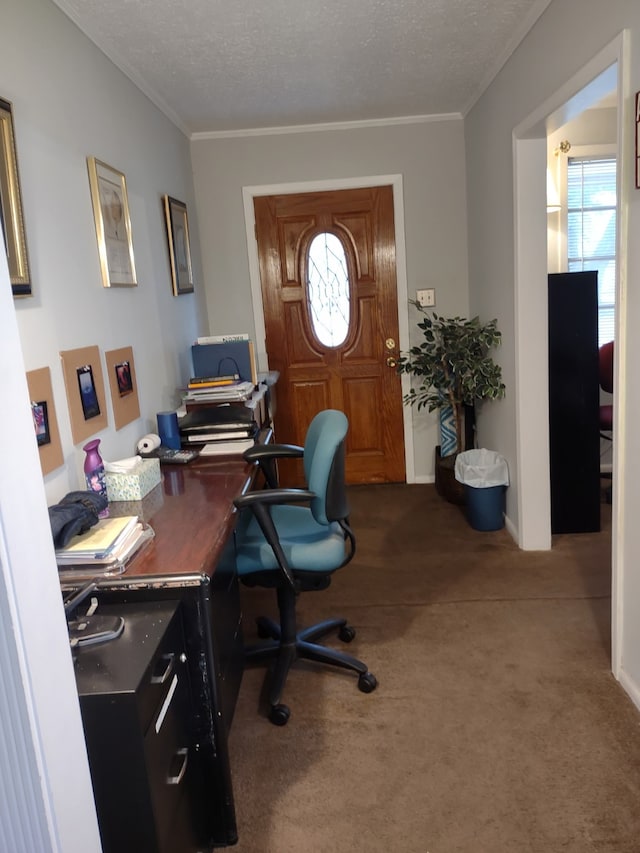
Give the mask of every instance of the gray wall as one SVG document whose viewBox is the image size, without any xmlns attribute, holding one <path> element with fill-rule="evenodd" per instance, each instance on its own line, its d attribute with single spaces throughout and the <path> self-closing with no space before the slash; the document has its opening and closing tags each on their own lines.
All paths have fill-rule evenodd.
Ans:
<svg viewBox="0 0 640 853">
<path fill-rule="evenodd" d="M 0 54 L 0 95 L 13 103 L 26 232 L 33 284 L 33 297 L 15 301 L 27 371 L 49 365 L 66 464 L 46 478 L 47 497 L 52 503 L 73 487 L 84 486 L 81 467 L 84 454 L 72 441 L 59 352 L 96 344 L 102 352 L 125 346 L 133 346 L 142 418 L 116 432 L 107 390 L 109 428 L 98 434 L 105 459 L 116 459 L 132 455 L 137 439 L 155 425 L 155 413 L 177 403 L 176 388 L 189 377 L 188 347 L 207 327 L 197 236 L 197 225 L 188 140 L 53 4 L 44 0 L 4 0 L 2 16 L 3 44 Z M 102 288 L 86 161 L 90 154 L 125 173 L 129 199 L 138 288 Z M 196 294 L 172 296 L 161 199 L 165 193 L 187 202 L 193 227 Z"/>
<path fill-rule="evenodd" d="M 46 508 L 72 488 L 84 488 L 82 448 L 72 443 L 59 351 L 97 344 L 101 352 L 124 346 L 133 346 L 142 417 L 116 432 L 107 394 L 108 428 L 98 433 L 107 460 L 132 455 L 137 439 L 155 425 L 155 413 L 177 402 L 176 388 L 189 376 L 188 345 L 207 328 L 188 140 L 112 65 L 49 0 L 3 0 L 0 63 L 0 96 L 12 102 L 34 296 L 12 301 L 4 258 L 0 264 L 0 282 L 3 294 L 0 318 L 3 459 L 0 463 L 0 561 L 4 648 L 3 652 L 5 700 L 0 705 L 0 724 L 10 758 L 0 766 L 0 786 L 11 794 L 5 805 L 10 811 L 0 823 L 0 848 L 21 853 L 51 849 L 74 853 L 98 850 L 99 842 L 72 664 Z M 126 174 L 139 286 L 131 289 L 102 288 L 86 164 L 88 154 L 103 160 Z M 65 462 L 42 482 L 24 371 L 49 366 Z M 165 192 L 187 202 L 195 233 L 193 248 L 197 293 L 176 298 L 172 295 L 161 201 Z"/>
<path fill-rule="evenodd" d="M 466 314 L 468 307 L 466 240 L 466 203 L 462 120 L 452 119 L 409 124 L 229 138 L 199 137 L 191 142 L 204 274 L 211 331 L 254 331 L 242 192 L 245 187 L 401 174 L 403 179 L 406 255 L 409 298 L 415 298 L 416 288 L 436 287 L 437 311 L 446 314 Z M 433 478 L 433 456 L 438 437 L 435 415 L 411 410 L 407 415 L 414 420 L 415 473 L 418 480 Z M 413 306 L 400 309 L 408 313 L 411 330 L 419 318 Z"/>
</svg>

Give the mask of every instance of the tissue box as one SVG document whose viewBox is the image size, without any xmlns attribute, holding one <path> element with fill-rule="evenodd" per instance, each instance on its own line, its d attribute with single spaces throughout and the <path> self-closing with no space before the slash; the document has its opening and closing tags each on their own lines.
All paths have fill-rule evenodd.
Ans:
<svg viewBox="0 0 640 853">
<path fill-rule="evenodd" d="M 156 458 L 143 459 L 127 473 L 112 473 L 108 472 L 105 474 L 107 490 L 108 501 L 135 501 L 140 500 L 161 482 L 160 463 Z"/>
</svg>

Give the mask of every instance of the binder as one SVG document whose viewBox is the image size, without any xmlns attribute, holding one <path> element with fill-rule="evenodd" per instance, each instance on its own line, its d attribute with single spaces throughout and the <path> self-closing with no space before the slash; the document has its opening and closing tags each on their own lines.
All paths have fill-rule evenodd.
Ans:
<svg viewBox="0 0 640 853">
<path fill-rule="evenodd" d="M 193 377 L 203 377 L 237 373 L 242 381 L 249 381 L 255 386 L 258 382 L 256 358 L 253 340 L 236 340 L 215 343 L 197 344 L 192 344 Z"/>
<path fill-rule="evenodd" d="M 222 429 L 240 429 L 254 426 L 253 412 L 244 406 L 223 405 L 210 407 L 200 407 L 189 412 L 179 420 L 179 428 L 181 434 L 200 431 L 207 431 L 213 428 Z"/>
</svg>

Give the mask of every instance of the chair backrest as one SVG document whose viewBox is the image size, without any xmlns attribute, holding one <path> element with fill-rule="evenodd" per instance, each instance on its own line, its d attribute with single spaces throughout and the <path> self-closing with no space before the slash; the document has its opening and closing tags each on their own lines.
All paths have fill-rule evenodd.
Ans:
<svg viewBox="0 0 640 853">
<path fill-rule="evenodd" d="M 612 341 L 602 345 L 599 349 L 599 383 L 602 389 L 609 393 L 613 393 L 613 376 L 614 354 L 614 342 Z"/>
<path fill-rule="evenodd" d="M 305 438 L 303 462 L 306 483 L 308 488 L 316 494 L 310 505 L 311 512 L 318 523 L 325 524 L 338 520 L 346 519 L 349 513 L 349 509 L 346 496 L 344 462 L 344 442 L 348 429 L 348 420 L 345 414 L 338 410 L 328 409 L 322 411 L 315 416 L 310 424 Z"/>
</svg>

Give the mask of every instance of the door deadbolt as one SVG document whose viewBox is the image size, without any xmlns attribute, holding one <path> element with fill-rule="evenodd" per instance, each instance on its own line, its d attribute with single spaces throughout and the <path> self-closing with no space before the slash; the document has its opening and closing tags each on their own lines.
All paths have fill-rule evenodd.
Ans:
<svg viewBox="0 0 640 853">
<path fill-rule="evenodd" d="M 396 344 L 394 339 L 392 338 L 387 338 L 385 342 L 385 345 L 388 350 L 391 350 L 395 348 Z"/>
</svg>

